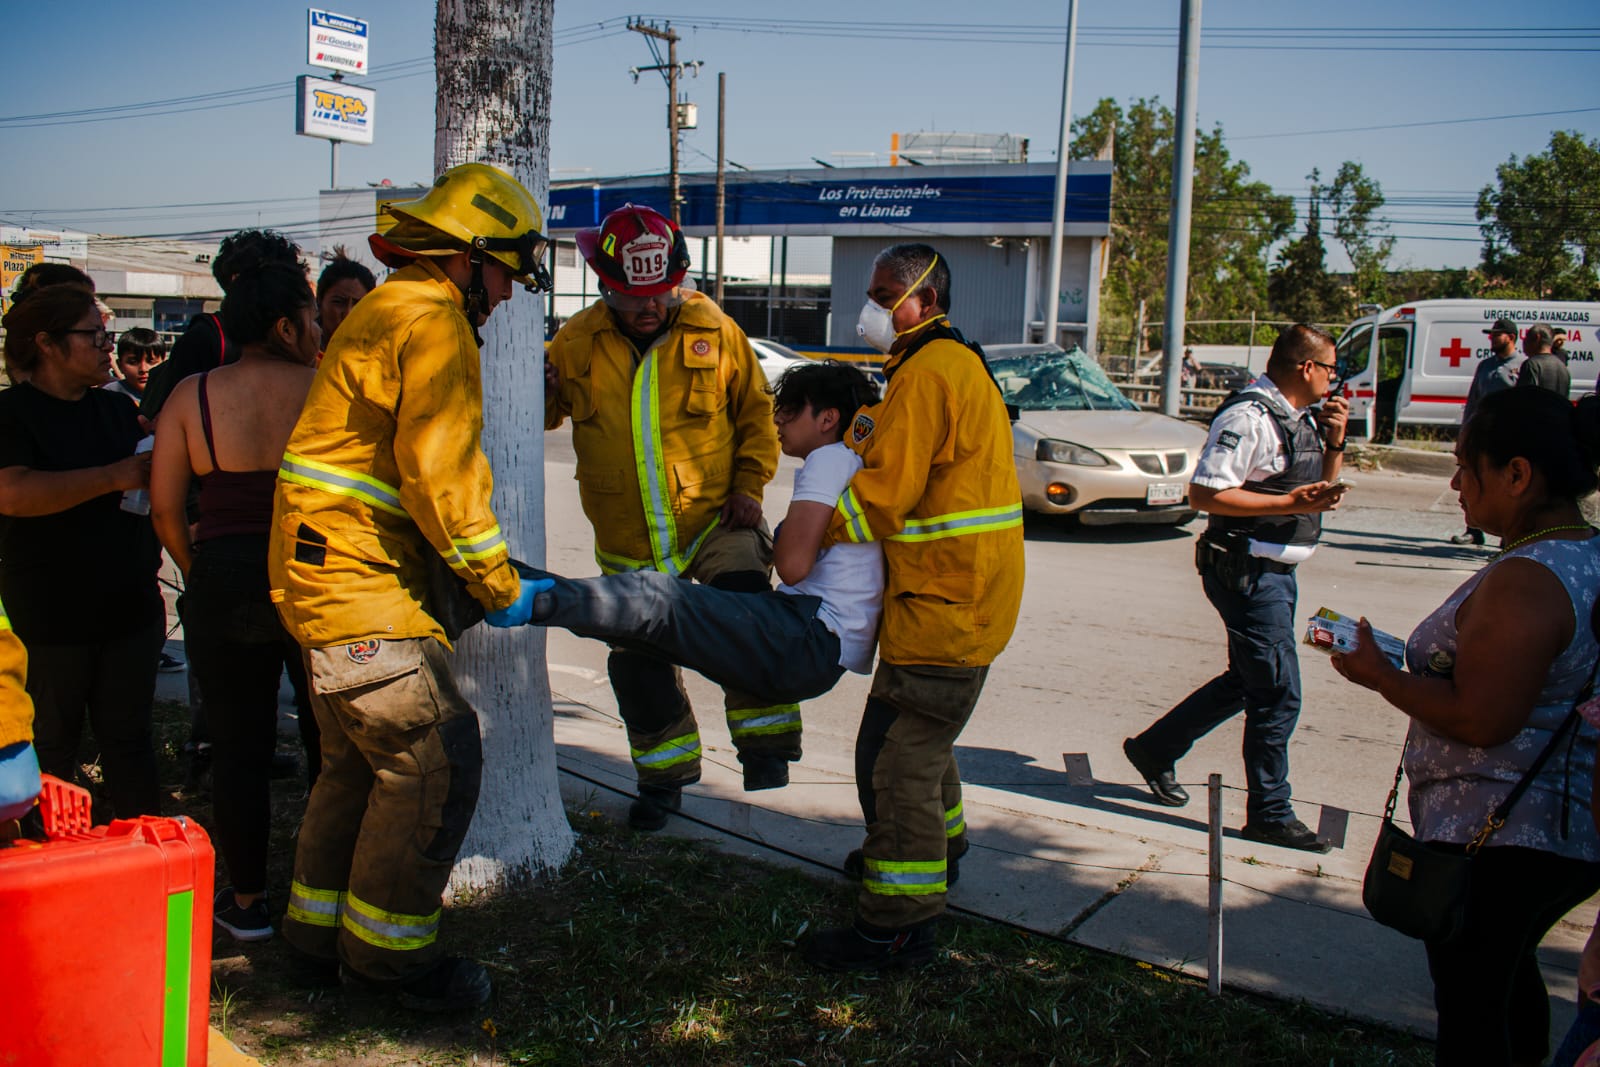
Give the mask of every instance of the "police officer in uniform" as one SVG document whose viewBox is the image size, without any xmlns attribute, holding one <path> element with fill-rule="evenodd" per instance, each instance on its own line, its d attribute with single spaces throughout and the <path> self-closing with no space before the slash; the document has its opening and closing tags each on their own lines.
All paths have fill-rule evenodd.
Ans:
<svg viewBox="0 0 1600 1067">
<path fill-rule="evenodd" d="M 1215 418 L 1190 486 L 1191 501 L 1211 518 L 1197 545 L 1196 561 L 1205 593 L 1227 627 L 1228 669 L 1199 688 L 1142 733 L 1124 742 L 1124 752 L 1161 804 L 1177 807 L 1190 799 L 1174 775 L 1175 764 L 1199 738 L 1243 710 L 1245 716 L 1243 751 L 1248 785 L 1245 839 L 1321 853 L 1331 847 L 1296 817 L 1290 802 L 1287 749 L 1301 706 L 1296 626 L 1296 567 L 1313 554 L 1321 531 L 1321 513 L 1337 507 L 1345 487 L 1335 482 L 1341 467 L 1348 407 L 1343 397 L 1327 396 L 1337 383 L 1334 337 L 1313 326 L 1297 324 L 1283 330 L 1273 346 L 1265 375 L 1224 401 Z"/>
</svg>

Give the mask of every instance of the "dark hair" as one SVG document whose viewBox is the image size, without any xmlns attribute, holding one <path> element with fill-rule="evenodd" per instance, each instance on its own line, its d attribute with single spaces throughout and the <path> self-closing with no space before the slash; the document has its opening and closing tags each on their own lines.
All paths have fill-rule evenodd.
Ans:
<svg viewBox="0 0 1600 1067">
<path fill-rule="evenodd" d="M 49 262 L 39 262 L 28 267 L 19 277 L 12 293 L 13 303 L 41 289 L 58 285 L 70 285 L 84 288 L 93 293 L 95 289 L 93 281 L 85 272 L 69 264 Z"/>
<path fill-rule="evenodd" d="M 259 343 L 267 339 L 279 319 L 295 317 L 303 308 L 314 306 L 314 297 L 303 265 L 272 261 L 258 264 L 254 268 L 236 276 L 223 300 L 220 311 L 224 335 L 242 345 Z"/>
<path fill-rule="evenodd" d="M 788 367 L 769 388 L 774 397 L 774 409 L 800 411 L 809 403 L 814 413 L 836 408 L 840 413 L 841 432 L 859 408 L 877 403 L 880 398 L 879 390 L 860 369 L 852 365 L 833 360 L 798 362 Z"/>
<path fill-rule="evenodd" d="M 166 342 L 154 330 L 141 327 L 134 327 L 117 334 L 116 351 L 119 359 L 131 356 L 142 356 L 152 353 L 165 357 L 167 350 Z"/>
<path fill-rule="evenodd" d="M 271 230 L 245 229 L 234 233 L 223 239 L 212 262 L 212 274 L 226 295 L 236 278 L 266 263 L 277 262 L 298 266 L 300 261 L 300 249 L 284 235 Z"/>
<path fill-rule="evenodd" d="M 76 284 L 58 284 L 36 289 L 24 300 L 14 303 L 2 318 L 5 331 L 4 363 L 7 371 L 14 378 L 19 374 L 30 374 L 38 365 L 42 354 L 36 340 L 38 334 L 64 335 L 91 311 L 98 313 L 93 292 Z"/>
<path fill-rule="evenodd" d="M 342 281 L 352 279 L 358 281 L 369 294 L 377 285 L 375 276 L 364 264 L 337 253 L 320 274 L 316 283 L 315 295 L 319 302 L 328 289 Z"/>
<path fill-rule="evenodd" d="M 887 268 L 899 283 L 910 291 L 912 286 L 934 289 L 936 306 L 947 312 L 951 310 L 951 277 L 947 259 L 930 245 L 919 243 L 906 243 L 891 246 L 880 252 L 873 261 L 874 268 Z M 930 271 L 921 283 L 917 281 L 925 271 Z"/>
<path fill-rule="evenodd" d="M 1275 340 L 1268 359 L 1267 370 L 1282 373 L 1291 372 L 1307 361 L 1315 360 L 1321 351 L 1336 348 L 1335 338 L 1327 331 L 1317 326 L 1305 323 L 1296 323 L 1282 329 Z"/>
<path fill-rule="evenodd" d="M 1600 402 L 1592 392 L 1573 405 L 1564 397 L 1542 388 L 1511 388 L 1484 396 L 1462 431 L 1457 453 L 1462 462 L 1475 464 L 1485 461 L 1501 469 L 1519 455 L 1541 474 L 1551 497 L 1577 500 L 1600 486 Z"/>
<path fill-rule="evenodd" d="M 1541 323 L 1529 327 L 1524 334 L 1524 340 L 1525 346 L 1537 354 L 1548 350 L 1551 346 L 1553 339 L 1553 333 L 1549 326 Z"/>
</svg>

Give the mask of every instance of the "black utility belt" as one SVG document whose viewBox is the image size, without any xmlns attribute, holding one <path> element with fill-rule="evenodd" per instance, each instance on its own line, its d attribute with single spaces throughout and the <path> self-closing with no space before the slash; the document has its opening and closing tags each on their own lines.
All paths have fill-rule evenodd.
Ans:
<svg viewBox="0 0 1600 1067">
<path fill-rule="evenodd" d="M 1203 536 L 1197 540 L 1196 555 L 1196 568 L 1202 575 L 1209 570 L 1221 571 L 1233 575 L 1240 575 L 1253 568 L 1258 573 L 1289 574 L 1294 572 L 1296 564 L 1253 555 L 1249 551 L 1247 537 L 1240 537 L 1229 543 L 1215 542 Z"/>
</svg>

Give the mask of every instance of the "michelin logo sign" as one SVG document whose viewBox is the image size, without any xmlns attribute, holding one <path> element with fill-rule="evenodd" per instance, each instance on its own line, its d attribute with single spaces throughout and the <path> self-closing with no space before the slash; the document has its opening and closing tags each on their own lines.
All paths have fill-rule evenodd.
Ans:
<svg viewBox="0 0 1600 1067">
<path fill-rule="evenodd" d="M 373 90 L 341 82 L 302 75 L 296 81 L 297 112 L 296 134 L 358 144 L 371 144 L 373 140 L 373 120 L 376 94 Z"/>
<path fill-rule="evenodd" d="M 365 74 L 370 68 L 368 22 L 319 9 L 308 9 L 308 65 L 327 68 L 353 74 Z"/>
</svg>

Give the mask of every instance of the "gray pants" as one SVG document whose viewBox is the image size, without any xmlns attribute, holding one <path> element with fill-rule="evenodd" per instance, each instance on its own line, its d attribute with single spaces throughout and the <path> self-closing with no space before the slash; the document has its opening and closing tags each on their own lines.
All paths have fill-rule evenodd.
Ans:
<svg viewBox="0 0 1600 1067">
<path fill-rule="evenodd" d="M 653 571 L 640 571 L 587 579 L 571 579 L 532 570 L 529 575 L 554 579 L 556 588 L 535 598 L 533 624 L 563 627 L 579 635 L 604 640 L 615 646 L 687 667 L 720 684 L 778 703 L 797 703 L 831 690 L 843 673 L 839 640 L 817 616 L 820 598 L 775 592 L 730 592 Z"/>
</svg>

